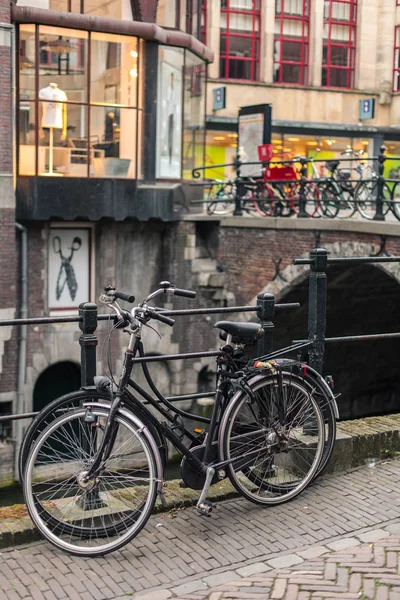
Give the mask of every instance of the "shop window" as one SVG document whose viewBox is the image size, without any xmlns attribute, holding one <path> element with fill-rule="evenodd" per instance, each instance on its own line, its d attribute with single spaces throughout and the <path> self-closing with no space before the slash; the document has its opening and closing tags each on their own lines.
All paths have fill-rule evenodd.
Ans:
<svg viewBox="0 0 400 600">
<path fill-rule="evenodd" d="M 325 0 L 324 5 L 324 20 L 322 78 L 322 85 L 326 87 L 337 87 L 351 89 L 354 87 L 354 77 L 356 42 L 357 4 L 357 0 Z"/>
<path fill-rule="evenodd" d="M 308 76 L 309 21 L 309 0 L 276 0 L 275 11 L 274 68 L 274 82 L 281 84 L 307 85 Z"/>
<path fill-rule="evenodd" d="M 204 164 L 204 154 L 205 132 L 204 123 L 205 101 L 205 65 L 199 58 L 190 53 L 186 53 L 185 66 L 184 96 L 183 149 L 182 164 L 183 162 L 183 178 L 188 179 L 192 178 L 192 169 L 197 166 Z"/>
<path fill-rule="evenodd" d="M 220 55 L 220 77 L 227 79 L 240 79 L 254 81 L 259 80 L 260 33 L 261 0 L 222 0 L 221 5 Z"/>
<path fill-rule="evenodd" d="M 36 38 L 35 28 L 28 25 L 20 27 L 19 75 L 18 167 L 21 175 L 44 175 L 58 177 L 92 177 L 135 178 L 137 170 L 138 131 L 142 121 L 142 108 L 138 107 L 140 71 L 138 39 L 131 37 L 71 30 L 42 26 L 38 27 L 39 63 L 37 70 L 34 62 Z M 36 77 L 39 83 L 37 89 L 35 85 Z"/>
<path fill-rule="evenodd" d="M 400 26 L 396 26 L 394 33 L 394 56 L 393 77 L 393 91 L 400 91 Z"/>
</svg>

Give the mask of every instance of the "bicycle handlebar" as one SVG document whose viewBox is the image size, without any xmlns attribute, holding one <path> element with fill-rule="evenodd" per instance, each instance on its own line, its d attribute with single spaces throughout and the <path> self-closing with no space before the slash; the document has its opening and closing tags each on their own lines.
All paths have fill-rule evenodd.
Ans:
<svg viewBox="0 0 400 600">
<path fill-rule="evenodd" d="M 150 317 L 172 327 L 175 323 L 175 320 L 169 317 L 164 315 L 161 313 L 151 309 L 147 309 L 147 313 L 151 316 Z"/>
<path fill-rule="evenodd" d="M 135 300 L 135 296 L 122 292 L 117 291 L 113 286 L 109 285 L 104 288 L 107 295 L 112 296 L 116 299 L 119 299 L 127 302 L 132 304 Z"/>
<path fill-rule="evenodd" d="M 181 289 L 179 288 L 174 288 L 174 290 L 173 294 L 177 296 L 180 296 L 190 298 L 195 298 L 196 296 L 196 291 L 192 290 Z"/>
</svg>

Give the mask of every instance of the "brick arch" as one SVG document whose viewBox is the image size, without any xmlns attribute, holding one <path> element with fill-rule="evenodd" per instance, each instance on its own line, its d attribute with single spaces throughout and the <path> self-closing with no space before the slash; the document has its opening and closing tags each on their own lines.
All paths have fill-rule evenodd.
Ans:
<svg viewBox="0 0 400 600">
<path fill-rule="evenodd" d="M 281 271 L 282 278 L 278 277 L 273 281 L 269 282 L 259 293 L 270 293 L 274 295 L 277 304 L 291 290 L 309 276 L 309 265 L 303 265 L 295 266 L 291 264 Z M 364 242 L 350 241 L 339 241 L 324 245 L 330 257 L 345 257 L 368 256 L 374 251 L 374 247 L 370 244 Z M 400 263 L 369 263 L 370 265 L 383 271 L 390 277 L 400 283 Z M 240 315 L 240 320 L 254 320 L 252 313 L 244 313 Z M 249 305 L 255 305 L 257 302 L 257 296 L 255 296 L 249 301 Z M 309 258 L 309 253 L 299 256 L 299 258 Z"/>
</svg>

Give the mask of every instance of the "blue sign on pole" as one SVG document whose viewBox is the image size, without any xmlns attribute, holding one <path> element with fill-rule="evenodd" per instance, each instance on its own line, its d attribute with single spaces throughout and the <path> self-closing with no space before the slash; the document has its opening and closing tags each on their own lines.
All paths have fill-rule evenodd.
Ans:
<svg viewBox="0 0 400 600">
<path fill-rule="evenodd" d="M 213 93 L 213 110 L 215 111 L 223 109 L 226 107 L 226 87 L 217 87 L 219 88 L 214 88 Z"/>
<path fill-rule="evenodd" d="M 360 120 L 372 119 L 374 118 L 375 106 L 375 99 L 373 98 L 367 98 L 369 99 L 360 100 L 360 112 L 359 116 Z"/>
</svg>

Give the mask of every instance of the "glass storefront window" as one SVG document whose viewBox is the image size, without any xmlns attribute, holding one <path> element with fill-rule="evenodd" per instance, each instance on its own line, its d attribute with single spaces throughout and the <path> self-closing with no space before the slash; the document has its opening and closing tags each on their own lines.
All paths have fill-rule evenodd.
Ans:
<svg viewBox="0 0 400 600">
<path fill-rule="evenodd" d="M 91 66 L 90 73 L 91 103 L 101 103 L 136 107 L 137 103 L 139 66 L 138 39 L 129 37 L 98 33 L 91 33 Z"/>
<path fill-rule="evenodd" d="M 44 26 L 40 26 L 39 31 L 39 90 L 45 89 L 52 83 L 56 83 L 59 89 L 65 92 L 65 101 L 74 102 L 87 102 L 87 44 L 88 36 L 86 32 Z"/>
<path fill-rule="evenodd" d="M 29 175 L 35 175 L 36 171 L 36 154 L 35 137 L 36 133 L 35 120 L 35 103 L 31 102 L 21 101 L 19 105 L 19 145 L 18 149 L 19 157 L 19 172 Z"/>
<path fill-rule="evenodd" d="M 136 155 L 137 121 L 138 115 L 135 109 L 123 109 L 116 107 L 106 107 L 92 106 L 90 113 L 90 122 L 91 162 L 90 175 L 96 177 L 119 178 L 136 178 Z"/>
<path fill-rule="evenodd" d="M 22 25 L 20 29 L 19 64 L 19 90 L 20 100 L 25 100 L 34 99 L 35 93 L 35 25 Z"/>
<path fill-rule="evenodd" d="M 142 123 L 142 109 L 137 109 L 138 99 L 142 100 L 142 89 L 139 95 L 140 61 L 138 40 L 132 37 L 93 33 L 43 26 L 39 26 L 39 64 L 35 66 L 36 29 L 31 26 L 20 26 L 19 85 L 19 174 L 24 175 L 86 177 L 136 177 L 139 122 Z M 87 81 L 90 62 L 90 82 Z M 34 86 L 37 78 L 38 89 Z"/>
<path fill-rule="evenodd" d="M 60 102 L 39 102 L 39 138 L 38 161 L 38 175 L 87 177 L 88 152 L 87 147 L 87 106 Z M 54 127 L 50 125 L 54 122 Z"/>
<path fill-rule="evenodd" d="M 184 93 L 184 122 L 183 145 L 183 178 L 188 179 L 192 178 L 191 172 L 194 167 L 204 163 L 204 122 L 205 100 L 205 67 L 203 61 L 189 52 L 186 52 L 185 62 Z"/>
</svg>

